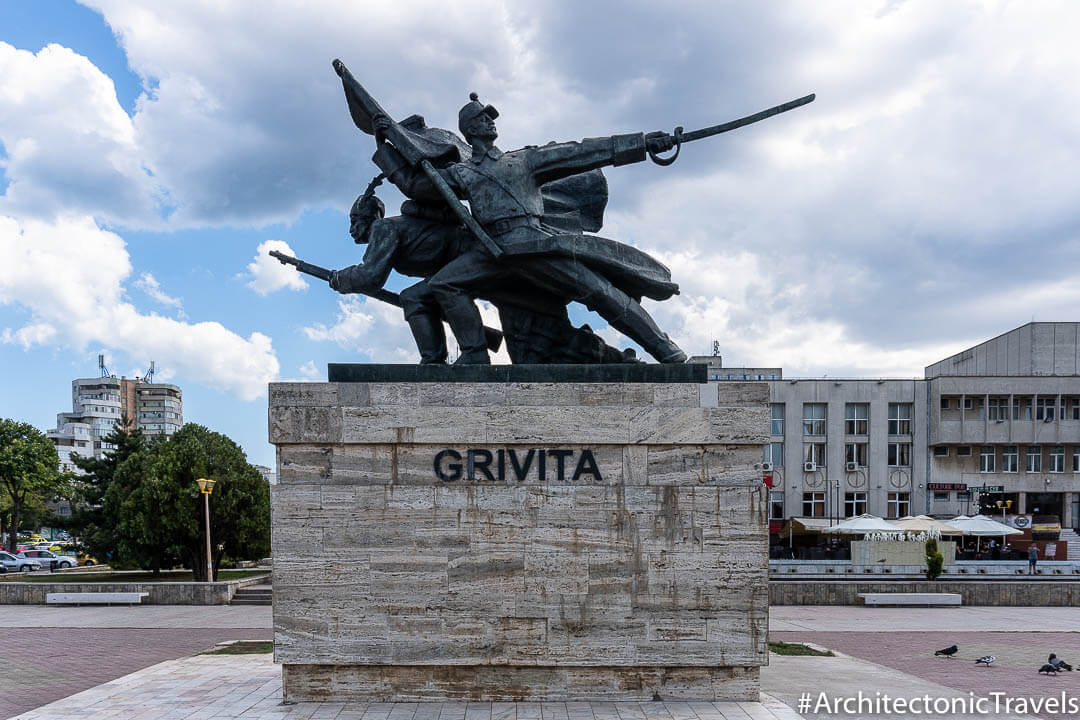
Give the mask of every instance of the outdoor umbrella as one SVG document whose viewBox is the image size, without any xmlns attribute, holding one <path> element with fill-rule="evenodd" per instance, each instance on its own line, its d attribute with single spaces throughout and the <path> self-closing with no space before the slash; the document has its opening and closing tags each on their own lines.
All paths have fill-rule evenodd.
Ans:
<svg viewBox="0 0 1080 720">
<path fill-rule="evenodd" d="M 923 532 L 930 533 L 936 532 L 941 535 L 963 535 L 962 531 L 941 520 L 937 520 L 926 515 L 908 516 L 890 521 L 896 526 L 908 532 L 919 533 Z"/>
<path fill-rule="evenodd" d="M 1004 542 L 1004 536 L 1009 535 L 1022 534 L 1022 531 L 981 515 L 971 516 L 959 516 L 947 521 L 947 524 L 959 530 L 965 535 L 978 537 L 977 546 L 981 544 L 981 536 L 1002 536 Z"/>
<path fill-rule="evenodd" d="M 859 535 L 871 533 L 901 533 L 902 529 L 879 517 L 868 514 L 863 514 L 844 521 L 822 531 L 833 534 L 846 534 Z"/>
</svg>

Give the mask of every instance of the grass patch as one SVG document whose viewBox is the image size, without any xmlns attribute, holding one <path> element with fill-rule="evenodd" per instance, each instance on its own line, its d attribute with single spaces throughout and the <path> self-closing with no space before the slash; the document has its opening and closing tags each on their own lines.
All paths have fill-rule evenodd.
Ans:
<svg viewBox="0 0 1080 720">
<path fill-rule="evenodd" d="M 8 573 L 5 577 L 11 581 L 22 582 L 53 583 L 63 584 L 108 583 L 120 584 L 129 583 L 179 582 L 194 582 L 193 574 L 189 571 L 164 571 L 156 578 L 152 572 L 105 572 L 101 571 L 81 573 L 73 571 L 66 571 L 42 575 L 30 575 L 22 573 Z M 236 580 L 269 574 L 269 570 L 221 570 L 218 575 L 218 581 Z"/>
<path fill-rule="evenodd" d="M 264 654 L 273 652 L 274 646 L 274 641 L 239 641 L 214 650 L 203 652 L 202 655 L 231 655 L 254 654 Z"/>
<path fill-rule="evenodd" d="M 800 643 L 790 643 L 778 641 L 768 643 L 770 651 L 778 655 L 791 656 L 811 656 L 834 657 L 834 652 L 827 650 L 821 651 Z"/>
</svg>

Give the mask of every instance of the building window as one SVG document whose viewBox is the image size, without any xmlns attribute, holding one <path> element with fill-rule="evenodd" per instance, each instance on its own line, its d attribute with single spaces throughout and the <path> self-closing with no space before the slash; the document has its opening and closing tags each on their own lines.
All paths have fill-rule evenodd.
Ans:
<svg viewBox="0 0 1080 720">
<path fill-rule="evenodd" d="M 1031 473 L 1040 473 L 1042 470 L 1041 464 L 1042 456 L 1041 446 L 1028 446 L 1026 450 L 1026 472 Z"/>
<path fill-rule="evenodd" d="M 803 408 L 803 434 L 809 436 L 815 436 L 826 435 L 826 430 L 827 406 L 823 403 L 804 403 Z"/>
<path fill-rule="evenodd" d="M 868 435 L 868 419 L 869 405 L 865 403 L 847 403 L 845 409 L 845 434 L 850 435 Z"/>
<path fill-rule="evenodd" d="M 775 442 L 764 445 L 763 450 L 763 462 L 771 463 L 774 468 L 779 468 L 783 467 L 783 456 L 784 442 Z"/>
<path fill-rule="evenodd" d="M 911 463 L 911 443 L 888 443 L 888 465 L 892 467 L 910 467 Z"/>
<path fill-rule="evenodd" d="M 980 472 L 985 473 L 991 473 L 996 472 L 995 463 L 995 451 L 993 446 L 982 446 L 980 452 Z"/>
<path fill-rule="evenodd" d="M 907 435 L 911 434 L 912 403 L 890 403 L 888 407 L 888 435 Z"/>
<path fill-rule="evenodd" d="M 945 502 L 949 501 L 950 497 L 950 491 L 933 491 L 933 500 L 936 502 Z"/>
<path fill-rule="evenodd" d="M 826 443 L 804 443 L 804 461 L 808 463 L 815 463 L 818 467 L 822 467 L 826 466 Z"/>
<path fill-rule="evenodd" d="M 957 457 L 969 457 L 973 454 L 970 446 L 957 446 L 956 451 Z"/>
<path fill-rule="evenodd" d="M 965 397 L 963 400 L 963 410 L 971 410 L 973 407 L 973 399 Z"/>
<path fill-rule="evenodd" d="M 1072 456 L 1073 460 L 1072 467 L 1072 471 L 1075 473 L 1080 473 L 1080 446 L 1073 446 L 1072 450 L 1073 454 Z"/>
<path fill-rule="evenodd" d="M 781 491 L 769 493 L 770 506 L 770 520 L 775 521 L 784 519 L 785 494 Z"/>
<path fill-rule="evenodd" d="M 1051 421 L 1056 417 L 1055 410 L 1057 403 L 1057 398 L 1038 398 L 1036 401 L 1036 419 L 1039 420 Z"/>
<path fill-rule="evenodd" d="M 906 517 L 909 513 L 909 493 L 895 493 L 889 492 L 887 498 L 887 518 L 893 518 Z"/>
<path fill-rule="evenodd" d="M 1073 398 L 1071 405 L 1071 420 L 1080 420 L 1080 398 Z"/>
<path fill-rule="evenodd" d="M 972 493 L 966 490 L 964 491 L 957 491 L 957 501 L 968 502 L 972 499 Z"/>
<path fill-rule="evenodd" d="M 1013 411 L 1013 420 L 1032 420 L 1032 405 L 1031 398 L 1014 398 Z"/>
<path fill-rule="evenodd" d="M 1009 473 L 1014 473 L 1018 472 L 1018 446 L 1010 445 L 1003 447 L 1002 454 L 1002 472 Z"/>
<path fill-rule="evenodd" d="M 845 517 L 853 517 L 867 513 L 867 492 L 847 492 L 845 495 Z"/>
<path fill-rule="evenodd" d="M 854 463 L 859 467 L 867 467 L 867 443 L 847 443 L 845 446 L 845 463 Z"/>
<path fill-rule="evenodd" d="M 782 403 L 772 403 L 770 406 L 770 429 L 771 435 L 780 436 L 784 435 L 785 413 L 785 405 Z"/>
<path fill-rule="evenodd" d="M 1064 446 L 1051 446 L 1049 450 L 1049 463 L 1048 472 L 1055 473 L 1063 473 L 1064 469 L 1065 455 Z"/>
<path fill-rule="evenodd" d="M 988 409 L 987 416 L 989 421 L 1003 421 L 1008 419 L 1009 415 L 1009 398 L 990 398 L 988 402 Z"/>
<path fill-rule="evenodd" d="M 940 397 L 940 409 L 945 410 L 949 410 L 951 406 L 951 399 L 947 397 Z"/>
<path fill-rule="evenodd" d="M 933 451 L 934 457 L 949 457 L 949 446 L 934 446 Z"/>
<path fill-rule="evenodd" d="M 803 517 L 825 517 L 825 492 L 803 492 Z"/>
</svg>

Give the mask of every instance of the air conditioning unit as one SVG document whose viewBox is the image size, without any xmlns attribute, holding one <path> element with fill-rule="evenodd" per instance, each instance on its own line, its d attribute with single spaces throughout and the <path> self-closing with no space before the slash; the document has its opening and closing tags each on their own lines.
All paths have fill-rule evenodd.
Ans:
<svg viewBox="0 0 1080 720">
<path fill-rule="evenodd" d="M 804 462 L 804 472 L 817 472 L 817 464 L 814 462 Z"/>
<path fill-rule="evenodd" d="M 857 471 L 859 466 L 856 462 L 846 462 L 845 468 L 847 472 L 853 472 Z"/>
<path fill-rule="evenodd" d="M 762 465 L 762 471 L 765 472 L 771 472 L 773 469 L 773 464 L 768 462 L 763 462 Z"/>
</svg>

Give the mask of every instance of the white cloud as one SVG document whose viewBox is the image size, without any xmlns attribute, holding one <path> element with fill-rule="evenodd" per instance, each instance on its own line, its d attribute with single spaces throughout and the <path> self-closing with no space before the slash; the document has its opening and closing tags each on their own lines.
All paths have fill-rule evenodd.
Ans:
<svg viewBox="0 0 1080 720">
<path fill-rule="evenodd" d="M 7 152 L 4 171 L 11 183 L 0 199 L 0 214 L 51 218 L 59 209 L 70 214 L 92 214 L 105 222 L 157 226 L 162 189 L 143 167 L 140 142 L 131 119 L 118 104 L 113 81 L 83 56 L 58 45 L 48 45 L 35 54 L 0 41 L 0 140 Z"/>
<path fill-rule="evenodd" d="M 314 360 L 309 360 L 299 367 L 299 373 L 305 380 L 314 381 L 318 381 L 322 378 L 322 374 L 315 364 Z"/>
<path fill-rule="evenodd" d="M 247 266 L 247 275 L 252 279 L 246 284 L 258 294 L 263 296 L 282 289 L 303 290 L 307 288 L 308 284 L 294 267 L 286 265 L 269 255 L 269 251 L 276 251 L 295 258 L 295 253 L 286 242 L 278 240 L 267 240 L 260 244 L 252 261 Z"/>
<path fill-rule="evenodd" d="M 303 329 L 303 334 L 310 340 L 320 342 L 333 342 L 341 348 L 366 356 L 370 361 L 392 363 L 418 363 L 419 355 L 400 309 L 387 304 L 351 295 L 338 301 L 339 312 L 335 322 L 331 327 L 319 322 Z M 345 361 L 356 361 L 353 357 Z"/>
<path fill-rule="evenodd" d="M 255 332 L 245 339 L 216 322 L 186 322 L 140 312 L 124 298 L 124 282 L 132 270 L 123 240 L 114 233 L 100 229 L 90 217 L 67 217 L 51 222 L 0 217 L 0 304 L 17 304 L 29 310 L 33 320 L 18 331 L 4 333 L 4 340 L 30 344 L 53 343 L 81 350 L 91 344 L 120 348 L 135 358 L 158 358 L 172 370 L 250 401 L 265 393 L 266 383 L 277 378 L 279 367 L 269 336 Z"/>
<path fill-rule="evenodd" d="M 183 310 L 182 299 L 170 296 L 162 290 L 159 283 L 151 273 L 145 272 L 134 282 L 134 286 L 141 290 L 153 299 L 159 303 L 176 309 L 179 317 L 185 317 Z"/>
<path fill-rule="evenodd" d="M 56 328 L 47 323 L 32 323 L 14 331 L 7 327 L 0 334 L 0 342 L 7 344 L 17 344 L 22 346 L 25 351 L 36 345 L 45 344 L 53 340 L 57 334 Z"/>
</svg>

